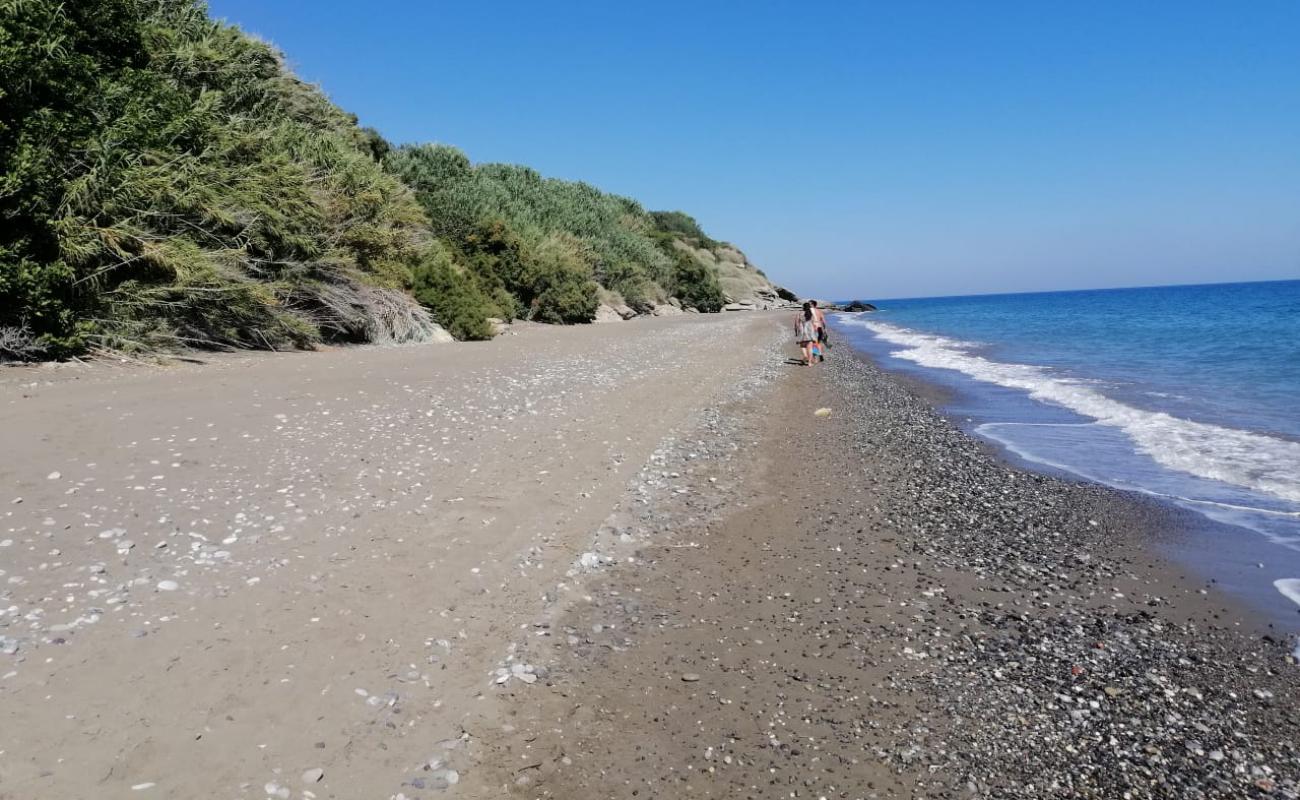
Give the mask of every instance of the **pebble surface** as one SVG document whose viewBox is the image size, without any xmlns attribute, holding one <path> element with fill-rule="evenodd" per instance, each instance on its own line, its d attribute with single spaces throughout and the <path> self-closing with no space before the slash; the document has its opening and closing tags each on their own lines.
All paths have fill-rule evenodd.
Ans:
<svg viewBox="0 0 1300 800">
<path fill-rule="evenodd" d="M 549 652 L 532 648 L 528 660 L 551 668 L 555 688 L 516 707 L 518 727 L 492 743 L 501 764 L 528 763 L 531 769 L 495 774 L 499 787 L 525 787 L 535 797 L 624 796 L 632 786 L 644 796 L 1022 798 L 1300 798 L 1300 673 L 1285 636 L 1272 636 L 1145 548 L 1151 534 L 1177 524 L 1176 513 L 1099 487 L 1071 483 L 1011 468 L 934 411 L 912 387 L 837 348 L 827 364 L 790 374 L 769 392 L 724 406 L 664 452 L 658 472 L 632 492 L 646 502 L 611 530 L 608 565 L 577 572 L 589 601 L 556 610 Z M 810 447 L 817 454 L 813 471 L 790 470 Z"/>
</svg>

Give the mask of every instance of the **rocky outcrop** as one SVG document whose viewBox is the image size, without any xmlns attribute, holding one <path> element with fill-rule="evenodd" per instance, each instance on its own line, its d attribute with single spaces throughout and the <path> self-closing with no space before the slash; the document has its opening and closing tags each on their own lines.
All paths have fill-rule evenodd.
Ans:
<svg viewBox="0 0 1300 800">
<path fill-rule="evenodd" d="M 843 306 L 843 310 L 847 312 L 858 312 L 875 311 L 878 309 L 873 305 L 859 300 L 855 300 Z"/>
<path fill-rule="evenodd" d="M 774 284 L 736 247 L 724 243 L 700 246 L 678 238 L 672 245 L 690 255 L 703 266 L 714 272 L 724 296 L 724 303 L 720 310 L 728 312 L 769 310 L 797 305 L 798 299 L 795 294 Z M 618 292 L 600 289 L 600 301 L 593 323 L 610 323 L 642 316 L 668 316 L 689 313 L 700 313 L 700 309 L 688 306 L 677 296 L 656 301 L 639 311 L 629 306 Z M 717 306 L 705 310 L 717 310 Z"/>
<path fill-rule="evenodd" d="M 592 321 L 597 324 L 616 322 L 620 322 L 625 319 L 613 308 L 607 304 L 601 303 L 597 308 L 595 316 Z"/>
<path fill-rule="evenodd" d="M 616 293 L 601 291 L 601 301 L 597 308 L 596 315 L 592 322 L 603 323 L 623 321 L 639 316 L 639 313 L 624 302 L 621 296 Z"/>
<path fill-rule="evenodd" d="M 742 251 L 730 244 L 722 243 L 712 247 L 697 247 L 680 240 L 674 245 L 688 253 L 698 261 L 714 270 L 724 295 L 727 306 L 740 306 L 749 310 L 763 310 L 788 306 L 789 300 L 782 298 L 782 292 L 789 297 L 794 297 L 793 293 L 784 290 L 772 283 L 760 269 L 750 261 Z M 740 310 L 733 308 L 724 306 L 724 310 Z"/>
</svg>

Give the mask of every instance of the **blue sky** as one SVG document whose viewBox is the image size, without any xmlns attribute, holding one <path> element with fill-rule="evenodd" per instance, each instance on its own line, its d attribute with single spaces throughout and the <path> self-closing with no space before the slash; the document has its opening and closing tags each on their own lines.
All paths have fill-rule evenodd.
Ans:
<svg viewBox="0 0 1300 800">
<path fill-rule="evenodd" d="M 747 2 L 418 2 L 414 0 L 211 0 L 211 12 L 281 46 L 298 73 L 395 142 L 436 141 L 457 145 L 476 161 L 510 161 L 637 198 L 648 208 L 680 208 L 697 217 L 711 235 L 735 242 L 775 279 L 809 295 L 874 298 L 1300 277 L 1300 4 L 1291 0 L 1238 2 L 907 2 L 887 3 Z"/>
</svg>

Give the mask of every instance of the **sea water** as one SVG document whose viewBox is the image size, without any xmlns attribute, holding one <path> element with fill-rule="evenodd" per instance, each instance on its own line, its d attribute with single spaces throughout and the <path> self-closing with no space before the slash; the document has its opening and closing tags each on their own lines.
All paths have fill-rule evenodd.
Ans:
<svg viewBox="0 0 1300 800">
<path fill-rule="evenodd" d="M 833 325 L 856 346 L 880 357 L 885 366 L 911 370 L 959 389 L 952 411 L 975 433 L 996 442 L 1029 464 L 1165 499 L 1224 525 L 1207 552 L 1225 558 L 1245 552 L 1260 560 L 1258 580 L 1278 602 L 1284 597 L 1300 606 L 1300 281 L 1271 282 L 877 301 L 879 312 L 837 315 Z"/>
</svg>

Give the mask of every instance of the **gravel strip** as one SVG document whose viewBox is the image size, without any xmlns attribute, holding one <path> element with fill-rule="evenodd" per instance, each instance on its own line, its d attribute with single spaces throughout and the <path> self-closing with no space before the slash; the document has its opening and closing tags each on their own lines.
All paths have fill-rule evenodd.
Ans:
<svg viewBox="0 0 1300 800">
<path fill-rule="evenodd" d="M 1107 489 L 1069 483 L 1009 468 L 882 371 L 858 359 L 838 358 L 826 370 L 849 410 L 851 443 L 889 473 L 888 490 L 881 492 L 881 511 L 912 554 L 931 572 L 940 567 L 974 578 L 976 591 L 919 609 L 908 642 L 932 664 L 906 687 L 927 700 L 925 717 L 911 727 L 906 744 L 887 756 L 901 768 L 924 762 L 959 776 L 955 788 L 978 797 L 1300 797 L 1300 729 L 1296 715 L 1300 674 L 1284 642 L 1191 618 L 1173 600 L 1149 593 L 1136 598 L 1114 590 L 1118 580 L 1144 583 L 1129 548 L 1129 519 L 1136 513 L 1159 525 L 1161 515 Z"/>
</svg>

